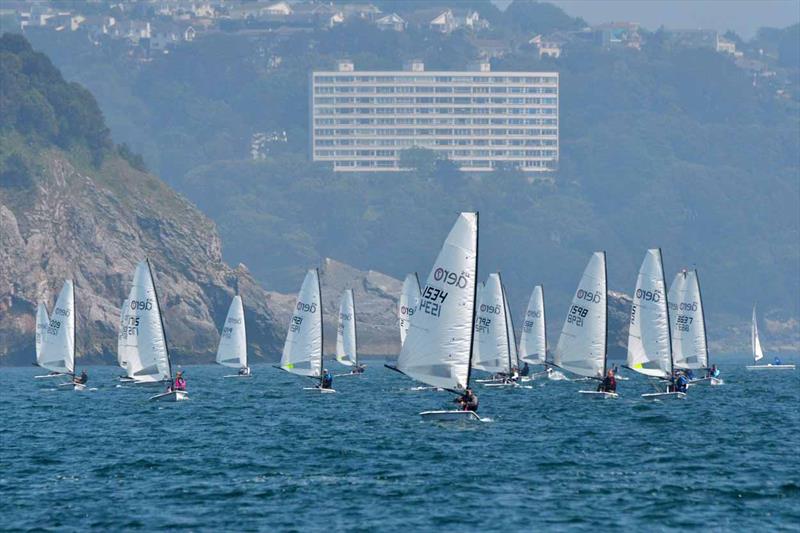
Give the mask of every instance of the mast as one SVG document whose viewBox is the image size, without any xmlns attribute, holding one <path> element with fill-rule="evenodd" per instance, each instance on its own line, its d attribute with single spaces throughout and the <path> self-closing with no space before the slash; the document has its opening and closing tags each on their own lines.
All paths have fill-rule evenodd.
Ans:
<svg viewBox="0 0 800 533">
<path fill-rule="evenodd" d="M 604 282 L 604 288 L 603 286 L 605 305 L 605 328 L 604 351 L 604 355 L 603 372 L 601 376 L 601 380 L 605 378 L 607 372 L 608 356 L 608 302 L 607 279 L 607 270 L 606 251 L 603 249 Z"/>
<path fill-rule="evenodd" d="M 544 290 L 543 285 L 540 285 L 542 298 L 542 322 L 544 326 L 543 328 L 544 332 L 544 362 L 543 366 L 546 368 L 548 364 L 547 353 L 547 333 L 546 329 L 547 321 L 546 323 L 545 303 Z"/>
<path fill-rule="evenodd" d="M 77 321 L 77 307 L 76 303 L 75 294 L 74 283 L 73 285 L 73 307 L 72 311 L 73 315 L 73 355 L 72 353 L 73 364 L 72 375 L 75 376 L 76 364 L 76 359 L 77 345 L 76 341 Z"/>
<path fill-rule="evenodd" d="M 173 376 L 171 359 L 169 351 L 166 333 L 162 311 L 160 307 L 160 302 L 157 291 L 153 273 L 149 258 L 145 259 L 147 265 L 150 277 L 151 285 L 152 285 L 156 301 L 162 332 L 164 338 L 165 350 L 167 355 L 167 359 L 170 377 L 171 380 Z"/>
<path fill-rule="evenodd" d="M 354 361 L 354 365 L 358 368 L 358 351 L 357 330 L 356 313 L 356 309 L 354 295 L 354 291 L 351 289 L 349 289 L 351 300 L 353 303 L 352 310 L 353 308 L 353 314 L 352 318 L 353 322 L 354 338 L 354 355 L 353 353 Z"/>
<path fill-rule="evenodd" d="M 466 381 L 465 388 L 469 388 L 469 384 L 472 368 L 472 363 L 474 352 L 474 330 L 476 314 L 477 286 L 479 277 L 478 276 L 478 266 L 479 226 L 479 212 L 475 211 L 476 219 L 475 256 L 475 279 L 473 285 L 473 310 L 470 331 L 470 347 Z"/>
<path fill-rule="evenodd" d="M 315 267 L 318 289 L 319 310 L 320 316 L 320 339 L 321 339 L 319 376 L 322 377 L 324 366 L 324 329 L 322 307 L 322 302 L 321 285 L 319 273 L 319 269 Z"/>
<path fill-rule="evenodd" d="M 667 314 L 668 339 L 669 349 L 670 371 L 670 377 L 674 374 L 674 364 L 672 348 L 671 326 L 669 314 L 669 308 L 665 278 L 661 248 L 658 248 L 659 257 L 659 261 L 662 273 L 662 281 L 664 292 L 663 294 L 665 307 Z"/>
<path fill-rule="evenodd" d="M 508 369 L 509 376 L 511 374 L 513 366 L 512 363 L 511 344 L 510 337 L 508 333 L 509 326 L 508 321 L 509 316 L 508 313 L 508 305 L 502 280 L 499 270 L 497 274 L 501 289 L 501 296 L 503 308 L 504 325 L 507 349 Z"/>
<path fill-rule="evenodd" d="M 699 277 L 697 270 L 695 268 L 695 277 L 697 285 L 701 311 L 701 315 L 703 323 L 703 328 L 704 344 L 706 352 L 706 367 L 707 369 L 711 367 L 710 362 L 709 350 L 708 346 L 707 337 L 706 323 L 704 311 L 704 308 L 700 286 Z"/>
</svg>

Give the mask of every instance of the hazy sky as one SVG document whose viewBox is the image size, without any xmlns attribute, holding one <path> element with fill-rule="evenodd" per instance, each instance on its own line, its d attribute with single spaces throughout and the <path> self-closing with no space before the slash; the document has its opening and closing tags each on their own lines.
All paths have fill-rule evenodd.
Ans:
<svg viewBox="0 0 800 533">
<path fill-rule="evenodd" d="M 758 28 L 764 26 L 783 27 L 800 22 L 800 0 L 548 0 L 563 9 L 572 16 L 579 16 L 592 24 L 611 21 L 628 21 L 637 22 L 647 29 L 654 30 L 663 25 L 669 28 L 711 28 L 723 31 L 730 29 L 747 38 L 752 37 Z M 509 0 L 497 0 L 498 5 L 507 5 Z"/>
</svg>

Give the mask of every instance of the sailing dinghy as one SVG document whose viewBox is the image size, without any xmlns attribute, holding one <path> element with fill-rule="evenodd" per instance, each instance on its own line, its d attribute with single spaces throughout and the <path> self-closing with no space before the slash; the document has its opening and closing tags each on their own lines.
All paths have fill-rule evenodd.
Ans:
<svg viewBox="0 0 800 533">
<path fill-rule="evenodd" d="M 404 344 L 411 320 L 414 314 L 420 299 L 420 286 L 418 276 L 416 272 L 406 275 L 403 285 L 398 306 L 398 317 L 400 330 L 401 346 Z"/>
<path fill-rule="evenodd" d="M 671 327 L 673 361 L 675 368 L 706 371 L 710 367 L 704 311 L 699 282 L 699 277 L 696 270 L 688 271 L 684 269 L 676 275 L 668 293 Z M 724 384 L 722 379 L 710 376 L 691 380 L 690 385 L 706 384 L 719 385 Z"/>
<path fill-rule="evenodd" d="M 120 331 L 118 337 L 118 362 L 124 362 L 129 383 L 140 385 L 162 385 L 166 383 L 172 384 L 172 369 L 159 300 L 149 259 L 145 259 L 137 264 L 127 302 L 120 320 Z M 171 390 L 150 397 L 149 401 L 180 401 L 188 399 L 188 392 L 184 390 Z"/>
<path fill-rule="evenodd" d="M 754 362 L 754 365 L 745 366 L 748 371 L 773 370 L 795 370 L 795 364 L 773 364 L 759 365 L 758 363 L 764 356 L 760 341 L 757 322 L 756 309 L 754 304 L 752 316 L 751 331 L 751 339 Z"/>
<path fill-rule="evenodd" d="M 516 363 L 516 342 L 510 337 L 513 330 L 509 325 L 509 318 L 502 281 L 499 273 L 492 273 L 478 291 L 477 306 L 475 321 L 475 333 L 476 345 L 472 359 L 472 369 L 482 370 L 493 375 L 491 379 L 475 380 L 485 386 L 492 387 L 517 386 L 516 382 L 511 379 Z"/>
<path fill-rule="evenodd" d="M 58 297 L 43 333 L 39 346 L 37 364 L 58 376 L 70 377 L 70 381 L 57 385 L 62 390 L 85 390 L 85 385 L 74 383 L 75 341 L 76 334 L 74 289 L 72 280 L 66 280 Z M 37 330 L 39 326 L 39 320 L 45 320 L 47 310 L 42 317 L 37 310 Z"/>
<path fill-rule="evenodd" d="M 648 250 L 639 272 L 631 309 L 631 317 L 628 341 L 627 368 L 649 377 L 668 381 L 673 375 L 672 341 L 661 249 Z M 649 400 L 683 399 L 687 395 L 682 392 L 665 392 L 643 394 L 642 397 Z"/>
<path fill-rule="evenodd" d="M 607 328 L 608 324 L 607 301 L 607 272 L 605 251 L 593 253 L 584 271 L 569 309 L 554 353 L 553 364 L 557 367 L 576 375 L 594 380 L 602 380 L 607 373 Z M 581 390 L 578 394 L 597 399 L 615 399 L 620 396 L 615 392 Z"/>
<path fill-rule="evenodd" d="M 353 367 L 351 372 L 344 374 L 339 374 L 336 376 L 349 376 L 360 375 L 363 371 L 363 366 L 359 364 L 357 349 L 357 334 L 355 312 L 354 294 L 352 289 L 348 289 L 343 293 L 340 301 L 339 316 L 339 321 L 337 330 L 336 347 L 336 361 L 344 366 Z"/>
<path fill-rule="evenodd" d="M 388 367 L 428 386 L 444 389 L 459 395 L 469 387 L 474 334 L 478 246 L 478 213 L 461 213 L 447 237 L 422 290 L 421 297 L 397 361 L 397 367 Z M 473 411 L 451 410 L 438 410 L 419 413 L 425 420 L 483 420 Z"/>
<path fill-rule="evenodd" d="M 522 363 L 526 363 L 532 366 L 537 366 L 541 365 L 546 369 L 542 372 L 534 373 L 532 377 L 549 375 L 552 371 L 548 365 L 553 361 L 547 357 L 547 346 L 546 323 L 543 288 L 541 285 L 536 285 L 532 292 L 526 309 L 524 321 L 522 325 L 519 346 L 519 358 Z"/>
<path fill-rule="evenodd" d="M 336 393 L 333 388 L 323 389 L 321 385 L 323 370 L 323 333 L 321 288 L 318 270 L 312 269 L 307 272 L 300 290 L 294 312 L 290 322 L 283 350 L 279 368 L 293 374 L 320 380 L 320 384 L 314 387 L 306 387 L 302 390 L 324 393 Z"/>
<path fill-rule="evenodd" d="M 216 357 L 216 363 L 229 368 L 235 368 L 239 370 L 238 374 L 225 375 L 224 378 L 244 378 L 252 376 L 250 370 L 247 359 L 247 343 L 243 304 L 240 295 L 235 295 L 230 305 L 221 334 Z"/>
</svg>

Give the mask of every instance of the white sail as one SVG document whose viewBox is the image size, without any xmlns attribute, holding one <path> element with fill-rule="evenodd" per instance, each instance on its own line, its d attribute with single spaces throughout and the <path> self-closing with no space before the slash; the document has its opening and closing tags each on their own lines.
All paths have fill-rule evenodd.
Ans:
<svg viewBox="0 0 800 533">
<path fill-rule="evenodd" d="M 760 341 L 758 330 L 756 314 L 756 310 L 755 305 L 753 309 L 752 320 L 751 334 L 752 348 L 754 361 L 758 361 L 764 357 L 763 352 Z"/>
<path fill-rule="evenodd" d="M 127 302 L 127 308 L 122 320 L 118 349 L 122 347 L 124 356 L 118 355 L 118 359 L 127 357 L 126 368 L 128 376 L 140 382 L 152 382 L 170 379 L 172 375 L 165 333 L 163 326 L 161 313 L 149 260 L 143 260 L 137 265 L 134 275 L 132 287 Z"/>
<path fill-rule="evenodd" d="M 221 365 L 233 368 L 247 368 L 248 364 L 247 359 L 247 348 L 246 331 L 243 304 L 240 295 L 235 295 L 231 303 L 221 334 L 216 357 L 216 362 Z"/>
<path fill-rule="evenodd" d="M 73 284 L 71 280 L 66 280 L 58 297 L 42 341 L 40 366 L 55 372 L 74 373 L 75 341 L 75 312 Z"/>
<path fill-rule="evenodd" d="M 352 290 L 346 290 L 341 297 L 339 313 L 339 322 L 337 331 L 336 350 L 336 358 L 339 363 L 347 366 L 358 365 L 356 335 L 355 312 L 354 296 Z"/>
<path fill-rule="evenodd" d="M 689 369 L 703 369 L 708 367 L 708 355 L 703 307 L 697 271 L 683 271 L 678 273 L 669 289 L 668 298 L 670 312 L 673 362 L 675 367 Z"/>
<path fill-rule="evenodd" d="M 541 285 L 536 285 L 533 290 L 529 300 L 521 330 L 519 353 L 520 361 L 532 364 L 543 364 L 547 362 L 546 355 L 546 331 L 543 289 Z"/>
<path fill-rule="evenodd" d="M 410 322 L 420 299 L 420 287 L 418 277 L 416 273 L 407 274 L 404 281 L 398 307 L 398 313 L 401 341 L 401 346 L 404 344 Z"/>
<path fill-rule="evenodd" d="M 120 321 L 118 329 L 118 339 L 117 356 L 118 364 L 122 369 L 127 369 L 129 356 L 129 346 L 127 342 L 127 329 L 129 305 L 129 301 L 126 297 L 120 310 Z"/>
<path fill-rule="evenodd" d="M 321 293 L 319 275 L 317 269 L 310 269 L 307 274 L 301 287 L 293 315 L 289 326 L 280 364 L 281 368 L 294 374 L 315 377 L 321 376 L 322 370 L 322 349 L 323 343 Z"/>
<path fill-rule="evenodd" d="M 39 303 L 37 308 L 36 321 L 35 343 L 36 361 L 37 365 L 42 366 L 42 345 L 49 326 L 49 319 L 46 306 L 42 303 Z"/>
<path fill-rule="evenodd" d="M 509 348 L 509 355 L 510 363 L 512 368 L 520 368 L 520 363 L 516 335 L 514 327 L 513 319 L 505 287 L 501 282 L 503 297 L 505 324 L 506 323 L 506 330 Z"/>
<path fill-rule="evenodd" d="M 509 374 L 511 369 L 510 345 L 507 326 L 503 292 L 500 276 L 496 273 L 491 273 L 479 293 L 477 308 L 475 315 L 475 337 L 477 348 L 473 353 L 472 368 L 494 373 L 502 373 Z"/>
<path fill-rule="evenodd" d="M 605 252 L 594 252 L 586 267 L 570 305 L 554 355 L 554 364 L 568 371 L 585 377 L 602 378 L 605 371 L 607 344 L 607 293 L 606 260 Z"/>
<path fill-rule="evenodd" d="M 639 271 L 632 305 L 628 344 L 627 367 L 648 376 L 667 378 L 672 374 L 671 343 L 668 310 L 661 253 L 660 249 L 649 249 Z"/>
<path fill-rule="evenodd" d="M 447 237 L 421 293 L 421 298 L 397 362 L 398 369 L 410 377 L 431 386 L 452 389 L 464 389 L 468 385 L 470 370 L 470 358 L 474 323 L 478 235 L 478 213 L 461 213 Z"/>
</svg>

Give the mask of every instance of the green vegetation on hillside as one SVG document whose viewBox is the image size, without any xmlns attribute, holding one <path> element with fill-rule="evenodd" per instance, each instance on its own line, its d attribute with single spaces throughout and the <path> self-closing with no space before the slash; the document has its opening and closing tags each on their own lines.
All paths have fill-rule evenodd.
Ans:
<svg viewBox="0 0 800 533">
<path fill-rule="evenodd" d="M 799 316 L 800 224 L 798 165 L 800 135 L 796 86 L 789 87 L 789 98 L 777 97 L 774 88 L 753 81 L 752 74 L 736 66 L 732 57 L 709 50 L 665 46 L 663 32 L 647 34 L 643 50 L 603 50 L 591 42 L 571 44 L 560 59 L 541 58 L 524 45 L 492 63 L 495 70 L 558 70 L 561 77 L 561 168 L 545 180 L 531 181 L 513 171 L 464 177 L 448 165 L 417 155 L 417 171 L 397 174 L 338 174 L 308 161 L 308 74 L 311 69 L 332 68 L 336 59 L 347 56 L 361 69 L 399 68 L 405 58 L 422 57 L 430 68 L 461 69 L 477 54 L 472 36 L 460 30 L 448 36 L 411 28 L 405 33 L 382 32 L 359 20 L 327 29 L 281 36 L 268 32 L 256 34 L 216 33 L 142 64 L 125 63 L 112 43 L 94 48 L 70 34 L 31 34 L 71 78 L 79 79 L 96 93 L 116 135 L 145 156 L 146 163 L 218 221 L 229 261 L 243 261 L 270 289 L 294 290 L 305 268 L 327 254 L 362 268 L 374 268 L 401 277 L 409 269 L 424 271 L 457 210 L 482 209 L 482 270 L 503 270 L 515 307 L 521 308 L 533 283 L 547 284 L 557 318 L 591 250 L 608 249 L 611 288 L 630 291 L 645 248 L 661 245 L 670 274 L 683 266 L 700 268 L 710 312 L 745 314 L 754 301 L 784 315 Z M 584 23 L 547 4 L 519 1 L 503 13 L 485 12 L 493 24 L 487 35 L 526 40 L 536 33 L 579 28 Z M 255 132 L 287 131 L 288 142 L 270 145 L 266 161 L 249 161 L 250 138 Z M 780 51 L 797 28 L 760 32 L 758 39 Z M 789 69 L 796 63 L 785 49 L 780 56 Z"/>
</svg>

